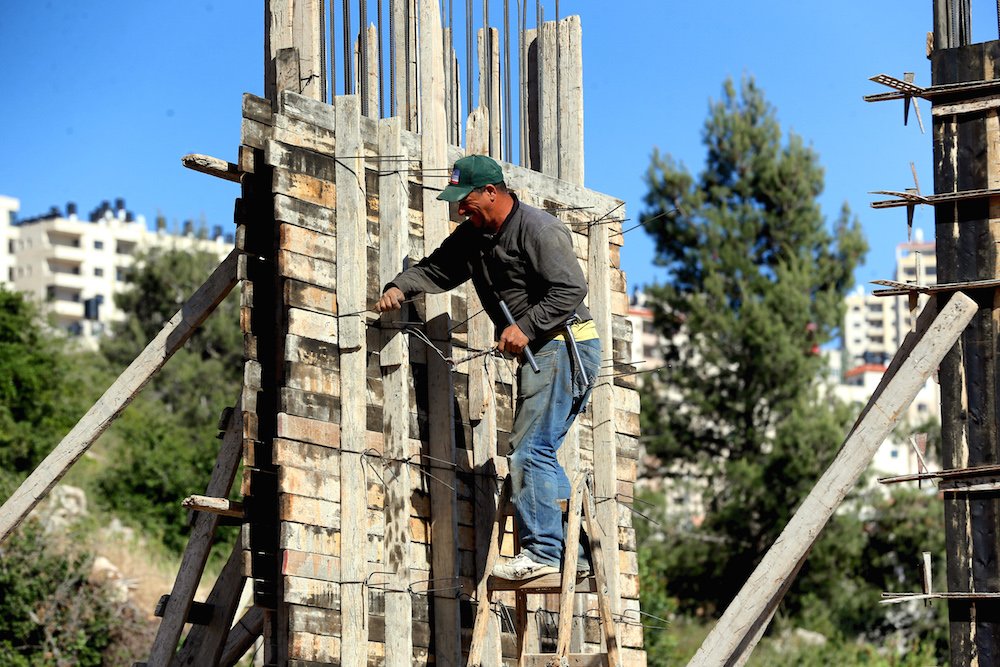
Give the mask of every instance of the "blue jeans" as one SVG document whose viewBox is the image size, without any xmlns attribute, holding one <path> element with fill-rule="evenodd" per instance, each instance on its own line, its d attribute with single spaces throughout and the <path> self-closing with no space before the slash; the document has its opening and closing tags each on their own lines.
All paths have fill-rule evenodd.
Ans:
<svg viewBox="0 0 1000 667">
<path fill-rule="evenodd" d="M 600 366 L 600 340 L 594 339 L 577 343 L 589 383 L 582 382 L 582 376 L 575 367 L 566 341 L 552 339 L 534 353 L 541 373 L 535 374 L 527 363 L 521 364 L 518 373 L 519 392 L 511 438 L 510 470 L 513 500 L 521 548 L 536 562 L 559 566 L 563 555 L 564 528 L 558 500 L 570 497 L 570 482 L 557 457 L 557 452 L 575 418 L 585 407 Z"/>
</svg>

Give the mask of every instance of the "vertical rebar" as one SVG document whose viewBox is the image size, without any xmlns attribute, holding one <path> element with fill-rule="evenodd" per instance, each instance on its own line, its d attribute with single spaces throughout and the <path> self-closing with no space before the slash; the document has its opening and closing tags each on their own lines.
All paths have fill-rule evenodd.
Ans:
<svg viewBox="0 0 1000 667">
<path fill-rule="evenodd" d="M 320 41 L 319 50 L 320 72 L 320 101 L 325 102 L 331 101 L 327 98 L 328 86 L 328 75 L 326 65 L 326 52 L 327 48 L 326 39 L 326 0 L 321 0 L 318 6 L 319 15 L 318 19 L 319 25 L 319 37 Z"/>
<path fill-rule="evenodd" d="M 489 133 L 490 141 L 488 145 L 492 143 L 492 125 L 500 120 L 492 117 L 493 103 L 493 88 L 492 84 L 493 62 L 492 35 L 489 24 L 489 13 L 488 8 L 489 0 L 483 0 L 483 14 L 482 18 L 483 24 L 483 52 L 482 56 L 483 70 L 480 82 L 481 88 L 485 83 L 485 92 L 481 89 L 480 94 L 483 103 L 490 118 L 489 125 Z M 491 154 L 494 147 L 490 145 Z"/>
<path fill-rule="evenodd" d="M 395 13 L 393 5 L 395 0 L 390 0 L 389 15 L 389 60 L 390 78 L 389 85 L 390 89 L 389 116 L 399 115 L 396 102 L 396 63 L 395 22 L 394 15 Z"/>
<path fill-rule="evenodd" d="M 370 116 L 370 111 L 368 107 L 369 70 L 368 53 L 368 39 L 367 0 L 358 0 L 359 8 L 358 62 L 358 75 L 359 91 L 361 98 L 361 116 Z"/>
<path fill-rule="evenodd" d="M 467 108 L 470 114 L 473 107 L 472 65 L 473 53 L 473 19 L 472 0 L 466 0 L 466 55 L 467 59 L 466 68 L 467 74 L 466 78 L 467 100 Z"/>
<path fill-rule="evenodd" d="M 330 82 L 329 93 L 330 91 L 329 101 L 332 103 L 336 95 L 336 55 L 335 0 L 329 0 L 328 8 L 329 14 L 328 39 L 328 47 L 326 56 L 329 60 L 329 74 Z"/>
<path fill-rule="evenodd" d="M 527 58 L 526 31 L 527 0 L 516 0 L 518 16 L 518 36 L 519 52 L 518 61 L 519 69 L 519 165 L 527 167 L 527 150 L 526 146 L 527 136 L 527 71 L 526 62 Z"/>
<path fill-rule="evenodd" d="M 383 0 L 378 0 L 377 5 L 378 16 L 377 19 L 377 34 L 378 46 L 377 50 L 378 66 L 379 93 L 378 100 L 378 118 L 382 118 L 386 116 L 385 112 L 384 89 L 384 69 L 383 46 L 384 42 L 383 33 L 383 17 L 384 9 Z"/>
<path fill-rule="evenodd" d="M 512 142 L 511 129 L 512 125 L 511 100 L 510 51 L 509 0 L 504 0 L 503 4 L 504 56 L 504 123 L 506 131 L 501 127 L 504 147 L 503 159 L 510 162 L 512 155 Z"/>
<path fill-rule="evenodd" d="M 353 39 L 352 40 L 350 25 L 350 0 L 342 0 L 343 22 L 343 40 L 344 70 L 344 95 L 350 95 L 353 91 L 353 60 L 351 51 Z"/>
</svg>

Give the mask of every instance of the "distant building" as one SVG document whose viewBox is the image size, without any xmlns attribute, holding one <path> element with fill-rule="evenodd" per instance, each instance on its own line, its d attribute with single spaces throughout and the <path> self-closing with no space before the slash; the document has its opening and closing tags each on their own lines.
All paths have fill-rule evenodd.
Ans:
<svg viewBox="0 0 1000 667">
<path fill-rule="evenodd" d="M 177 248 L 187 250 L 206 250 L 223 259 L 233 247 L 232 238 L 223 238 L 221 227 L 216 227 L 210 239 L 205 233 L 195 234 L 192 223 L 186 223 L 183 234 L 169 234 L 160 220 L 155 231 L 148 230 L 144 216 L 136 217 L 126 210 L 124 200 L 118 199 L 114 205 L 104 202 L 84 219 L 79 218 L 75 203 L 67 204 L 65 212 L 56 207 L 43 215 L 21 220 L 16 216 L 21 203 L 16 199 L 0 195 L 0 284 L 27 295 L 38 303 L 55 326 L 88 345 L 96 345 L 97 338 L 105 332 L 109 324 L 122 319 L 124 315 L 115 307 L 113 295 L 124 287 L 125 275 L 139 253 L 154 248 Z"/>
<path fill-rule="evenodd" d="M 905 296 L 879 297 L 867 294 L 861 286 L 845 299 L 846 310 L 842 335 L 843 349 L 830 356 L 832 370 L 840 377 L 833 391 L 840 399 L 860 407 L 866 404 L 880 381 L 888 365 L 913 325 L 908 300 Z M 916 229 L 913 241 L 899 244 L 896 249 L 896 269 L 893 279 L 898 282 L 928 285 L 937 283 L 935 243 L 923 241 L 921 230 Z M 887 474 L 909 474 L 917 472 L 918 460 L 910 442 L 897 442 L 891 437 L 882 446 L 873 460 L 873 468 Z M 907 410 L 906 420 L 910 426 L 918 426 L 931 420 L 940 422 L 940 391 L 936 376 L 928 379 Z M 926 295 L 920 295 L 917 312 L 927 301 Z M 928 461 L 932 470 L 937 466 Z"/>
<path fill-rule="evenodd" d="M 654 326 L 652 309 L 648 306 L 645 295 L 641 291 L 635 290 L 630 298 L 627 318 L 632 325 L 632 338 L 629 359 L 625 360 L 635 365 L 641 372 L 661 366 L 663 361 L 663 349 L 664 339 Z"/>
<path fill-rule="evenodd" d="M 843 336 L 843 345 L 849 359 L 855 365 L 866 363 L 886 363 L 893 355 L 912 326 L 907 299 L 902 297 L 877 297 L 866 293 L 860 285 L 856 291 L 845 299 L 847 310 L 845 317 Z M 923 241 L 921 230 L 916 229 L 914 241 L 898 245 L 896 251 L 896 270 L 893 279 L 898 282 L 928 285 L 936 283 L 936 264 L 935 243 Z M 921 294 L 917 307 L 922 308 L 928 298 Z"/>
</svg>

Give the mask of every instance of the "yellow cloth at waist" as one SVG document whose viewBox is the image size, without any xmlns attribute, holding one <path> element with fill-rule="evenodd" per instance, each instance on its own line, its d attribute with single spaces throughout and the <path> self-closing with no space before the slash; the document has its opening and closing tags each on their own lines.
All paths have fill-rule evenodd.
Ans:
<svg viewBox="0 0 1000 667">
<path fill-rule="evenodd" d="M 597 339 L 598 335 L 595 324 L 593 320 L 588 320 L 584 322 L 578 322 L 570 326 L 574 339 L 578 342 Z M 549 340 L 565 340 L 565 331 L 564 328 L 555 331 L 559 332 L 547 339 Z"/>
</svg>

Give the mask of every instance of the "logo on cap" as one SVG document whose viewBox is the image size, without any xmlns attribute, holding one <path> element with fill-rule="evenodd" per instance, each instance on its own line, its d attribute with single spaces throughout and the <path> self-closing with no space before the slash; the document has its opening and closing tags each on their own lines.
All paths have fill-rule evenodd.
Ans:
<svg viewBox="0 0 1000 667">
<path fill-rule="evenodd" d="M 458 168 L 454 168 L 449 183 L 458 185 L 460 176 L 460 171 Z"/>
</svg>

